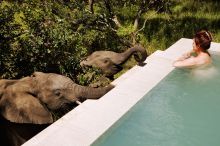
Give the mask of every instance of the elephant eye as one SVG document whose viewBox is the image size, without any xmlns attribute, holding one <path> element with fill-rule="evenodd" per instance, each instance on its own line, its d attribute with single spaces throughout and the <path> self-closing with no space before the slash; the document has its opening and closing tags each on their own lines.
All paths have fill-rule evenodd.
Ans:
<svg viewBox="0 0 220 146">
<path fill-rule="evenodd" d="M 107 58 L 105 59 L 104 60 L 105 65 L 106 64 L 110 62 L 110 60 L 111 59 Z"/>
<path fill-rule="evenodd" d="M 54 93 L 56 96 L 60 96 L 61 94 L 60 90 L 58 89 L 54 91 Z"/>
</svg>

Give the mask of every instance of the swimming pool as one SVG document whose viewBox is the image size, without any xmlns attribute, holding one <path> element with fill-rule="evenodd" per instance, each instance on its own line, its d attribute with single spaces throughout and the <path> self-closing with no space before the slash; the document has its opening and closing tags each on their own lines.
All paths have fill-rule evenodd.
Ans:
<svg viewBox="0 0 220 146">
<path fill-rule="evenodd" d="M 212 67 L 197 69 L 175 69 L 169 74 L 155 87 L 149 92 L 131 109 L 103 135 L 98 140 L 93 143 L 93 146 L 139 146 L 137 145 L 146 146 L 206 146 L 210 145 L 215 146 L 220 145 L 219 133 L 220 129 L 219 122 L 220 124 L 220 118 L 217 113 L 220 113 L 220 58 L 220 54 L 212 56 L 214 61 Z"/>
</svg>

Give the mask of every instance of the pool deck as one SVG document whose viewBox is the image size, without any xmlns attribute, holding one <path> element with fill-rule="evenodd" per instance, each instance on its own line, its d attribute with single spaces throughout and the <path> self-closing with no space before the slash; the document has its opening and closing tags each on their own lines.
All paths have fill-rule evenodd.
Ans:
<svg viewBox="0 0 220 146">
<path fill-rule="evenodd" d="M 101 98 L 97 100 L 87 100 L 77 107 L 65 115 L 47 128 L 25 143 L 23 146 L 87 146 L 92 144 L 117 121 L 148 92 L 167 75 L 175 68 L 172 65 L 172 63 L 175 59 L 188 50 L 192 49 L 192 40 L 190 39 L 182 38 L 166 50 L 164 51 L 157 51 L 148 57 L 145 61 L 146 65 L 142 67 L 138 66 L 135 66 L 117 79 L 111 83 L 115 85 L 115 88 L 106 94 Z M 220 43 L 212 43 L 210 50 L 220 52 Z"/>
</svg>

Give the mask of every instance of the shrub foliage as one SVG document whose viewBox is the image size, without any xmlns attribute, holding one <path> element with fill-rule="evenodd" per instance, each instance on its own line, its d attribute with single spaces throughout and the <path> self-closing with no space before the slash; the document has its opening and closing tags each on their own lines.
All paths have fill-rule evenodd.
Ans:
<svg viewBox="0 0 220 146">
<path fill-rule="evenodd" d="M 69 76 L 75 81 L 82 84 L 89 84 L 86 78 L 82 77 L 85 72 L 78 66 L 81 59 L 92 52 L 98 50 L 110 50 L 120 52 L 136 43 L 140 43 L 147 48 L 148 53 L 151 53 L 158 49 L 163 50 L 182 37 L 191 37 L 195 31 L 202 28 L 206 28 L 212 31 L 217 41 L 220 39 L 219 14 L 219 1 L 206 1 L 202 2 L 198 0 L 192 1 L 186 0 L 182 1 L 162 0 L 124 0 L 120 1 L 116 0 L 102 0 L 98 1 L 90 0 L 48 0 L 44 1 L 38 0 L 17 0 L 13 1 L 7 0 L 0 1 L 0 78 L 18 78 L 29 75 L 34 71 L 53 72 Z"/>
</svg>

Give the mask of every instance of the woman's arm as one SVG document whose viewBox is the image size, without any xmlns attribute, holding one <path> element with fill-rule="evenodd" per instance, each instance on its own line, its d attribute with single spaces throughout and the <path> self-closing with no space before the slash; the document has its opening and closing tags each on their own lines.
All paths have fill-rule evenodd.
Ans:
<svg viewBox="0 0 220 146">
<path fill-rule="evenodd" d="M 173 66 L 176 67 L 191 67 L 195 65 L 196 65 L 197 61 L 196 63 L 196 58 L 192 54 L 196 52 L 192 49 L 192 50 L 189 51 L 183 54 L 182 56 L 178 58 L 173 62 Z"/>
<path fill-rule="evenodd" d="M 175 60 L 177 61 L 182 61 L 191 57 L 194 52 L 195 54 L 194 50 L 190 50 L 190 51 L 185 53 L 180 57 Z"/>
<path fill-rule="evenodd" d="M 190 58 L 182 60 L 177 60 L 173 62 L 173 66 L 176 67 L 180 67 L 178 68 L 185 67 L 189 67 L 189 68 L 194 66 L 197 65 L 197 59 L 194 58 L 196 57 L 191 56 Z"/>
</svg>

